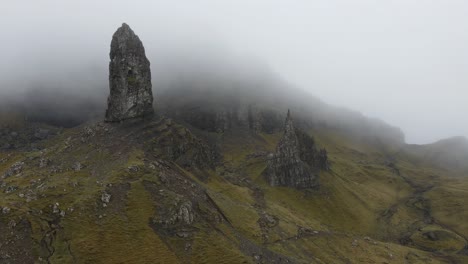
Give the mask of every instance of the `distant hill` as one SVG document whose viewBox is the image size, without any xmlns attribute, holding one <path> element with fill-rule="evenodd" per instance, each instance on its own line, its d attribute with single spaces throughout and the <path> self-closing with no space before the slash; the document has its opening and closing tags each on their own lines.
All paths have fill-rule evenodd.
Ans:
<svg viewBox="0 0 468 264">
<path fill-rule="evenodd" d="M 417 161 L 422 163 L 447 169 L 447 170 L 464 171 L 468 171 L 468 138 L 459 136 L 441 140 L 431 144 L 423 145 L 407 145 L 405 148 L 405 152 L 417 157 L 418 157 Z"/>
</svg>

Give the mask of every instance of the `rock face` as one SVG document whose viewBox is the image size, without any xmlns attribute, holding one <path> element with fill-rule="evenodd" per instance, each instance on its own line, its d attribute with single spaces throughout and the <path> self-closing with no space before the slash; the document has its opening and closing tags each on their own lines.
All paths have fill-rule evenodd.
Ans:
<svg viewBox="0 0 468 264">
<path fill-rule="evenodd" d="M 264 175 L 272 186 L 285 186 L 297 188 L 312 188 L 319 185 L 318 174 L 320 170 L 328 170 L 329 167 L 326 150 L 317 150 L 314 139 L 301 130 L 294 127 L 293 121 L 289 111 L 288 112 L 283 136 L 277 146 L 275 154 L 270 155 L 267 168 Z"/>
<path fill-rule="evenodd" d="M 218 158 L 216 151 L 202 140 L 196 136 L 187 129 L 177 124 L 170 119 L 163 119 L 158 123 L 158 127 L 154 130 L 154 134 L 147 134 L 153 137 L 150 144 L 147 145 L 151 148 L 151 153 L 156 157 L 173 161 L 184 168 L 193 167 L 201 169 L 206 168 L 212 168 Z"/>
<path fill-rule="evenodd" d="M 142 43 L 139 38 L 128 25 L 124 23 L 114 34 L 112 40 L 111 45 L 109 69 L 109 76 L 110 94 L 108 98 L 108 106 L 105 119 L 108 122 L 116 122 L 131 118 L 140 117 L 153 114 L 153 101 L 150 66 L 150 63 L 145 54 L 145 50 Z"/>
<path fill-rule="evenodd" d="M 167 108 L 162 110 L 167 115 L 173 118 L 187 123 L 199 129 L 211 132 L 222 133 L 236 129 L 249 130 L 256 134 L 263 133 L 275 133 L 282 129 L 284 117 L 275 110 L 261 107 L 252 104 L 236 105 L 232 106 L 228 105 L 224 105 L 215 107 L 202 107 L 211 103 L 207 102 L 198 102 L 195 104 L 188 104 L 183 107 L 177 108 Z"/>
</svg>

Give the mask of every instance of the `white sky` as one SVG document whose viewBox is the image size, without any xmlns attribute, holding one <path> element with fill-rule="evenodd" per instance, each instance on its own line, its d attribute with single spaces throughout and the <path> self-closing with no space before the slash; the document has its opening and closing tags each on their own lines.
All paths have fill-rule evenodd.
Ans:
<svg viewBox="0 0 468 264">
<path fill-rule="evenodd" d="M 468 0 L 395 0 L 391 1 L 371 0 L 305 0 L 301 1 L 249 0 L 124 1 L 84 0 L 77 1 L 49 0 L 0 0 L 2 30 L 0 40 L 0 89 L 14 89 L 14 84 L 51 72 L 72 74 L 75 66 L 92 61 L 107 66 L 110 40 L 113 33 L 122 22 L 127 22 L 141 38 L 148 52 L 164 45 L 189 46 L 225 46 L 237 53 L 262 58 L 287 80 L 307 90 L 329 103 L 361 111 L 366 115 L 379 118 L 402 128 L 409 143 L 425 143 L 456 135 L 468 135 Z"/>
</svg>

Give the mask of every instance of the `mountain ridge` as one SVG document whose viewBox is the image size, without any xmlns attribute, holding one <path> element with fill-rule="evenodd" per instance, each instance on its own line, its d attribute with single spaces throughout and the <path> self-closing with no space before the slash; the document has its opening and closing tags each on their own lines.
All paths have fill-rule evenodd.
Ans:
<svg viewBox="0 0 468 264">
<path fill-rule="evenodd" d="M 401 130 L 352 112 L 330 106 L 293 88 L 267 72 L 262 74 L 237 72 L 234 78 L 223 68 L 216 74 L 173 78 L 156 97 L 156 112 L 147 102 L 153 102 L 149 80 L 149 65 L 140 42 L 126 42 L 126 38 L 137 39 L 133 34 L 123 34 L 119 60 L 111 60 L 109 109 L 114 109 L 111 119 L 103 120 L 104 114 L 73 106 L 65 113 L 56 110 L 67 106 L 65 101 L 31 117 L 39 108 L 11 109 L 0 116 L 0 262 L 9 263 L 371 263 L 466 263 L 468 259 L 468 212 L 468 178 L 463 166 L 464 150 L 452 152 L 463 140 L 456 138 L 422 146 L 406 145 Z M 49 95 L 39 92 L 38 106 L 47 102 Z M 144 107 L 132 113 L 144 102 Z"/>
</svg>

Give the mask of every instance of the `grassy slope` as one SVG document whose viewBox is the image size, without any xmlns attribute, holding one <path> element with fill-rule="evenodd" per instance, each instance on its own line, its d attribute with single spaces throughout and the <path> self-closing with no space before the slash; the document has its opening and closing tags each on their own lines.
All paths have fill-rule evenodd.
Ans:
<svg viewBox="0 0 468 264">
<path fill-rule="evenodd" d="M 447 172 L 427 167 L 421 167 L 396 156 L 396 163 L 402 174 L 396 174 L 386 163 L 389 155 L 374 147 L 351 141 L 344 136 L 325 131 L 311 131 L 321 146 L 327 148 L 333 168 L 331 172 L 321 173 L 321 189 L 301 191 L 278 187 L 270 188 L 260 175 L 266 165 L 264 160 L 250 154 L 263 151 L 272 152 L 281 134 L 253 136 L 239 133 L 220 135 L 219 141 L 223 155 L 223 165 L 207 173 L 209 179 L 202 181 L 186 171 L 186 176 L 204 188 L 230 223 L 197 222 L 195 226 L 199 230 L 191 241 L 191 251 L 183 251 L 185 243 L 182 239 L 162 237 L 153 231 L 148 224 L 153 215 L 158 214 L 155 201 L 143 186 L 143 181 L 150 181 L 160 186 L 158 172 L 145 169 L 134 172 L 128 170 L 129 166 L 147 167 L 144 150 L 131 144 L 124 134 L 114 135 L 107 143 L 105 134 L 98 140 L 93 140 L 93 136 L 82 140 L 84 128 L 69 129 L 54 139 L 44 142 L 47 151 L 23 153 L 0 153 L 0 172 L 5 172 L 15 161 L 25 161 L 23 173 L 8 178 L 3 181 L 6 186 L 17 186 L 18 190 L 8 193 L 0 192 L 0 205 L 12 208 L 11 213 L 0 216 L 1 223 L 26 217 L 31 223 L 36 257 L 55 263 L 185 263 L 231 263 L 254 262 L 252 255 L 243 248 L 246 240 L 302 263 L 443 263 L 468 261 L 465 256 L 454 254 L 466 243 L 463 238 L 468 236 L 466 201 L 468 194 L 468 179 L 445 177 Z M 428 199 L 432 217 L 437 220 L 431 224 L 424 224 L 422 211 L 410 205 L 417 186 L 436 185 L 419 196 Z M 107 208 L 102 206 L 101 193 L 125 185 L 118 191 Z M 399 236 L 408 232 L 409 226 L 418 226 L 410 235 L 414 243 L 404 247 L 398 243 Z M 258 223 L 263 214 L 275 217 L 277 223 L 265 228 Z M 429 231 L 441 231 L 441 239 L 434 242 L 423 235 Z M 55 202 L 66 214 L 64 218 L 52 212 Z M 40 157 L 47 157 L 51 163 L 45 168 L 38 167 Z M 37 195 L 28 202 L 21 194 L 33 192 Z M 79 171 L 71 169 L 77 161 L 85 167 Z M 301 227 L 310 230 L 304 233 L 297 232 Z M 55 173 L 50 172 L 54 166 L 59 168 Z M 391 217 L 383 217 L 391 211 Z"/>
<path fill-rule="evenodd" d="M 266 135 L 261 139 L 239 145 L 238 143 L 247 140 L 239 138 L 224 140 L 228 144 L 224 149 L 228 163 L 241 164 L 241 173 L 247 173 L 256 185 L 263 189 L 267 206 L 265 211 L 280 218 L 278 229 L 268 235 L 272 238 L 267 243 L 272 248 L 286 254 L 291 254 L 306 262 L 310 257 L 309 253 L 327 259 L 326 263 L 337 257 L 343 261 L 376 263 L 374 262 L 399 258 L 427 262 L 431 259 L 435 262 L 453 260 L 463 261 L 464 257 L 452 254 L 464 247 L 466 242 L 459 236 L 439 225 L 426 227 L 443 230 L 451 235 L 436 242 L 431 241 L 417 232 L 413 236 L 414 243 L 409 247 L 400 246 L 395 231 L 404 233 L 421 216 L 419 211 L 400 203 L 413 195 L 414 187 L 407 182 L 407 177 L 416 182 L 431 179 L 435 185 L 447 182 L 439 177 L 445 175 L 436 169 L 418 167 L 404 161 L 398 161 L 405 176 L 395 174 L 386 164 L 389 154 L 373 147 L 350 141 L 342 136 L 322 132 L 314 132 L 320 144 L 329 150 L 333 171 L 321 174 L 321 188 L 317 191 L 298 191 L 287 188 L 271 188 L 265 183 L 260 174 L 265 166 L 249 160 L 246 154 L 261 150 L 271 151 L 280 135 Z M 303 242 L 296 243 L 298 225 L 319 231 L 316 243 L 305 243 L 299 238 Z M 386 251 L 371 243 L 364 243 L 366 248 L 361 250 L 353 250 L 352 242 L 368 236 L 385 242 Z M 383 222 L 380 216 L 397 203 L 399 209 L 388 222 Z M 427 252 L 422 252 L 417 249 L 437 250 L 448 249 L 448 255 L 443 257 L 433 256 Z M 223 201 L 229 209 L 232 203 L 238 203 L 237 207 L 249 208 L 250 203 L 234 199 L 228 203 Z M 439 219 L 438 206 L 433 206 L 434 216 L 438 222 L 445 222 L 445 217 Z M 252 237 L 260 237 L 259 231 L 252 228 L 245 231 Z M 245 227 L 253 225 L 242 218 L 238 221 Z M 249 210 L 252 215 L 254 210 L 244 209 L 243 214 L 247 216 Z M 457 231 L 464 235 L 468 229 Z M 459 225 L 463 225 L 464 221 L 455 220 Z M 239 192 L 239 196 L 244 196 L 245 191 Z M 339 248 L 343 253 L 333 252 Z M 230 140 L 235 144 L 229 145 Z M 458 211 L 451 211 L 453 215 Z M 349 245 L 342 242 L 349 241 Z M 322 252 L 327 247 L 328 251 Z M 357 256 L 354 260 L 351 256 Z"/>
</svg>

